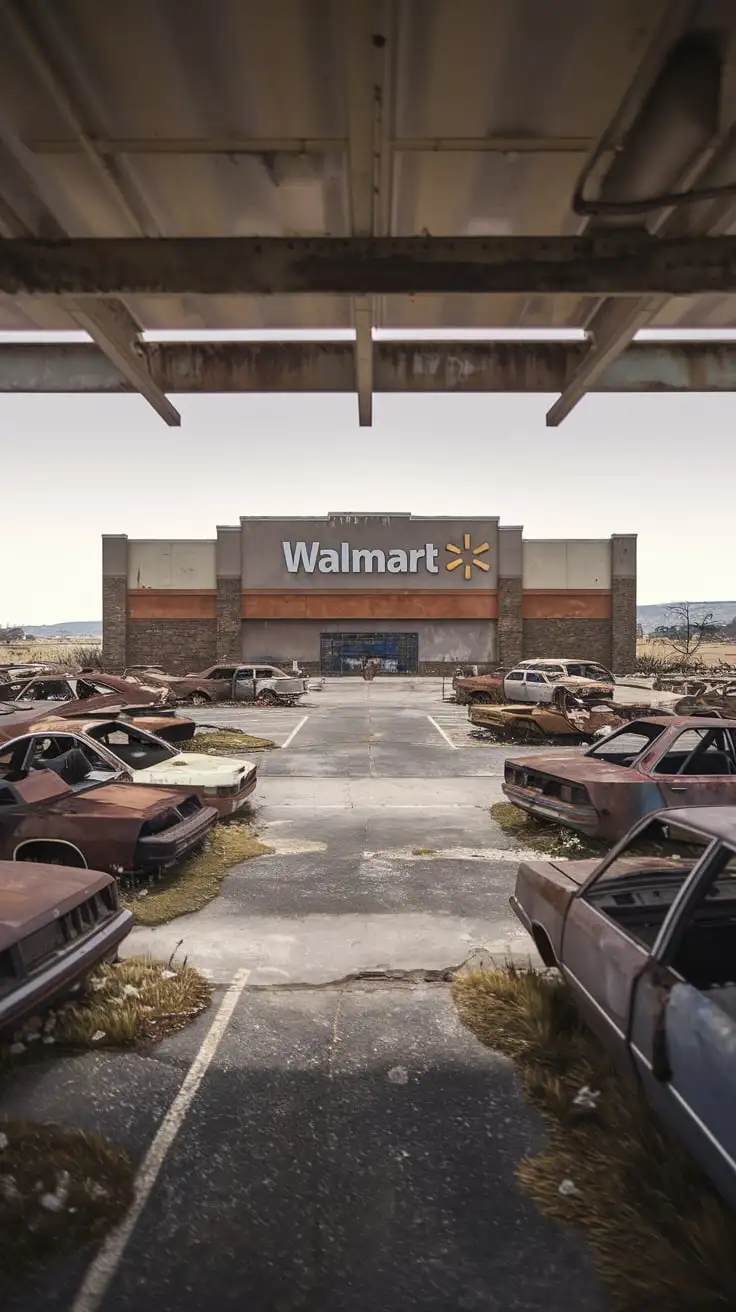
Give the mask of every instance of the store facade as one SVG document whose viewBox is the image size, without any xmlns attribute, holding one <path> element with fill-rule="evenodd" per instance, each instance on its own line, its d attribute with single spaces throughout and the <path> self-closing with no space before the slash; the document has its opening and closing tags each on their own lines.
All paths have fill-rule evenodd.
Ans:
<svg viewBox="0 0 736 1312">
<path fill-rule="evenodd" d="M 103 536 L 103 647 L 110 669 L 155 662 L 175 671 L 200 669 L 217 660 L 251 660 L 289 666 L 296 660 L 305 670 L 333 675 L 356 673 L 367 658 L 376 660 L 387 674 L 448 673 L 460 665 L 485 669 L 542 654 L 595 658 L 623 673 L 634 666 L 636 628 L 636 537 L 618 534 L 606 539 L 524 540 L 522 528 L 501 526 L 497 518 L 428 518 L 405 515 L 334 514 L 322 517 L 291 519 L 246 517 L 236 526 L 219 527 L 211 540 L 133 540 L 124 535 Z"/>
</svg>

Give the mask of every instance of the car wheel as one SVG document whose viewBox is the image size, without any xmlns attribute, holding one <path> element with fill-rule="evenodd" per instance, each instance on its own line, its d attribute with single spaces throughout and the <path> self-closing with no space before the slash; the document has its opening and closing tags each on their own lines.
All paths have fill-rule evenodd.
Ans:
<svg viewBox="0 0 736 1312">
<path fill-rule="evenodd" d="M 203 692 L 193 692 L 186 700 L 186 704 L 194 706 L 203 706 L 209 704 L 209 698 Z"/>
<path fill-rule="evenodd" d="M 479 692 L 473 698 L 474 704 L 490 704 L 492 700 L 490 692 Z"/>
<path fill-rule="evenodd" d="M 260 705 L 277 705 L 278 699 L 274 691 L 270 689 L 263 689 L 258 695 L 255 702 Z"/>
</svg>

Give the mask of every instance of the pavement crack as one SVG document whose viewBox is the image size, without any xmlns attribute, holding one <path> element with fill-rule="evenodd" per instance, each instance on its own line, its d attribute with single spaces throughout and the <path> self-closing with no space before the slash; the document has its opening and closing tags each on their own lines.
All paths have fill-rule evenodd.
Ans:
<svg viewBox="0 0 736 1312">
<path fill-rule="evenodd" d="M 342 989 L 337 998 L 332 1020 L 330 1040 L 328 1048 L 327 1059 L 327 1073 L 329 1080 L 333 1079 L 334 1075 L 333 1065 L 336 1048 L 339 1041 L 338 1030 L 340 1012 L 345 990 Z"/>
</svg>

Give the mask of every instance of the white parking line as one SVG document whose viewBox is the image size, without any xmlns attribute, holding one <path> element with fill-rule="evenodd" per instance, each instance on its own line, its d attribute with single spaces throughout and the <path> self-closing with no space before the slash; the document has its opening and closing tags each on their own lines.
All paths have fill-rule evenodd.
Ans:
<svg viewBox="0 0 736 1312">
<path fill-rule="evenodd" d="M 136 1177 L 133 1202 L 123 1221 L 108 1236 L 88 1270 L 72 1306 L 71 1312 L 96 1312 L 100 1305 L 119 1267 L 129 1240 L 150 1196 L 166 1157 L 176 1138 L 191 1104 L 214 1057 L 251 972 L 248 968 L 237 971 L 224 996 L 206 1036 L 177 1094 L 160 1126 Z"/>
<path fill-rule="evenodd" d="M 302 720 L 298 723 L 288 736 L 284 743 L 282 745 L 282 750 L 288 747 L 292 742 L 298 733 L 310 717 L 309 715 L 305 715 Z"/>
<path fill-rule="evenodd" d="M 444 730 L 431 715 L 426 715 L 429 721 L 440 734 L 451 749 L 457 750 L 457 746 L 452 741 Z"/>
</svg>

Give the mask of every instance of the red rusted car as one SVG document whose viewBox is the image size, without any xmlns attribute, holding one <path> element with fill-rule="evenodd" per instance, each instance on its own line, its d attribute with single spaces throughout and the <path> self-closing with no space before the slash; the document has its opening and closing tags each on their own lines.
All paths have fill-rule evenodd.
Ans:
<svg viewBox="0 0 736 1312">
<path fill-rule="evenodd" d="M 693 807 L 662 811 L 639 822 L 601 861 L 540 860 L 520 864 L 511 906 L 532 937 L 546 966 L 558 966 L 571 990 L 582 1017 L 620 1065 L 635 1076 L 654 1109 L 684 1141 L 726 1199 L 736 1207 L 736 1122 L 732 1113 L 736 1096 L 736 812 L 732 807 Z"/>
<path fill-rule="evenodd" d="M 133 927 L 133 914 L 119 906 L 117 885 L 110 875 L 94 870 L 81 870 L 40 863 L 31 867 L 8 861 L 0 861 L 0 1036 L 4 1036 L 29 1017 L 53 1003 L 80 982 L 96 965 L 116 958 L 119 945 Z"/>
<path fill-rule="evenodd" d="M 161 703 L 159 690 L 147 689 L 144 697 L 140 686 L 121 679 L 113 680 L 120 685 L 121 692 L 112 691 L 112 680 L 110 676 L 111 690 L 106 690 L 104 685 L 78 676 L 58 674 L 45 675 L 0 689 L 0 741 L 39 723 L 49 714 L 77 719 L 95 713 L 106 717 L 115 715 L 127 721 L 131 721 L 171 742 L 185 742 L 193 738 L 196 726 L 193 720 L 173 713 L 173 698 Z M 14 730 L 7 708 L 11 708 L 16 717 Z M 132 694 L 133 702 L 126 700 Z"/>
<path fill-rule="evenodd" d="M 736 720 L 673 716 L 631 721 L 586 750 L 557 751 L 507 759 L 503 789 L 508 800 L 540 819 L 557 822 L 594 837 L 615 842 L 639 819 L 664 807 L 686 805 L 736 805 Z"/>
<path fill-rule="evenodd" d="M 41 769 L 17 770 L 13 748 L 0 751 L 0 859 L 40 862 L 102 870 L 118 875 L 159 872 L 172 866 L 198 846 L 217 819 L 216 809 L 202 806 L 194 792 L 120 782 L 98 783 L 83 753 L 73 750 L 56 758 Z"/>
</svg>

